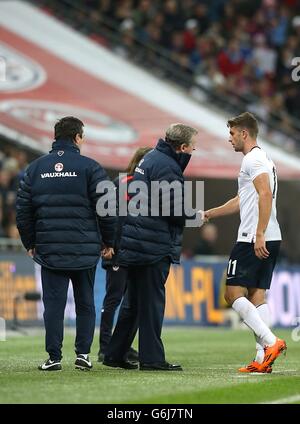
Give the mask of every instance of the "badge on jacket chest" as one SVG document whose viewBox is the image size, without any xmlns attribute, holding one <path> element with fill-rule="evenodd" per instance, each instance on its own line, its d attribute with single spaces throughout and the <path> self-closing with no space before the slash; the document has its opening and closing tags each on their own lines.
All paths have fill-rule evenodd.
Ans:
<svg viewBox="0 0 300 424">
<path fill-rule="evenodd" d="M 60 172 L 62 171 L 64 167 L 62 163 L 58 163 L 56 164 L 55 165 L 55 171 Z"/>
</svg>

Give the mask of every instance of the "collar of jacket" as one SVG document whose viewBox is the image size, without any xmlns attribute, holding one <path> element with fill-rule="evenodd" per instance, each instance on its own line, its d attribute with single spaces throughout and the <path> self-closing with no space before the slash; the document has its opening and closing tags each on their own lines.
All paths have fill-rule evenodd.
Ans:
<svg viewBox="0 0 300 424">
<path fill-rule="evenodd" d="M 75 153 L 80 153 L 80 149 L 75 145 L 72 139 L 63 139 L 61 138 L 53 142 L 52 147 L 52 151 L 51 149 L 50 153 L 57 150 L 65 150 L 72 151 Z"/>
<path fill-rule="evenodd" d="M 191 158 L 191 154 L 180 152 L 182 153 L 176 153 L 172 146 L 164 140 L 160 138 L 156 146 L 156 149 L 173 158 L 179 165 L 183 173 Z"/>
</svg>

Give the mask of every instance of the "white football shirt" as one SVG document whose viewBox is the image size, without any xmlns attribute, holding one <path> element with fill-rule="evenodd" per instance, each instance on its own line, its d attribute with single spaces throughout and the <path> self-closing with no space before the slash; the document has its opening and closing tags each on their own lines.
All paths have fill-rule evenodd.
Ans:
<svg viewBox="0 0 300 424">
<path fill-rule="evenodd" d="M 281 233 L 276 214 L 277 180 L 276 168 L 272 160 L 268 157 L 266 153 L 258 147 L 254 147 L 251 151 L 246 154 L 243 159 L 238 180 L 238 193 L 240 204 L 240 219 L 241 221 L 238 232 L 238 242 L 255 242 L 259 214 L 258 203 L 258 194 L 253 183 L 254 179 L 259 175 L 266 172 L 269 176 L 270 186 L 273 196 L 272 208 L 269 222 L 265 234 L 265 241 L 276 241 L 281 240 Z"/>
</svg>

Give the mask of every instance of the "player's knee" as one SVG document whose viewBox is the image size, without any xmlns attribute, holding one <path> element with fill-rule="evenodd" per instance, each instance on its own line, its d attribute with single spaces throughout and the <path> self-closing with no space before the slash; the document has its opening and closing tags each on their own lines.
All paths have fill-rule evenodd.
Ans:
<svg viewBox="0 0 300 424">
<path fill-rule="evenodd" d="M 246 291 L 243 287 L 227 286 L 227 287 L 224 294 L 224 298 L 228 305 L 231 306 L 235 301 L 237 299 L 246 295 Z"/>
<path fill-rule="evenodd" d="M 266 302 L 265 292 L 261 290 L 258 291 L 248 292 L 248 296 L 247 297 L 248 299 L 253 305 L 258 306 Z"/>
<path fill-rule="evenodd" d="M 226 302 L 229 306 L 231 306 L 234 300 L 232 294 L 228 291 L 226 291 L 224 295 L 224 298 Z"/>
</svg>

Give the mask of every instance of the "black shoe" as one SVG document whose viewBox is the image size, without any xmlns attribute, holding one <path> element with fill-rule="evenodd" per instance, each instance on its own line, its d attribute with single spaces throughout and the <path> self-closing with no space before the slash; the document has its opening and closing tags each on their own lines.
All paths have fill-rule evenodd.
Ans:
<svg viewBox="0 0 300 424">
<path fill-rule="evenodd" d="M 128 351 L 127 354 L 126 354 L 124 359 L 133 362 L 138 362 L 139 360 L 139 355 L 137 351 L 131 347 Z"/>
<path fill-rule="evenodd" d="M 100 352 L 98 354 L 98 362 L 102 363 L 104 359 L 104 353 Z"/>
<path fill-rule="evenodd" d="M 78 354 L 75 363 L 75 368 L 84 371 L 89 371 L 93 366 L 89 359 L 89 357 L 85 358 L 82 354 Z"/>
<path fill-rule="evenodd" d="M 131 369 L 137 369 L 138 367 L 138 365 L 127 360 L 121 360 L 119 361 L 114 359 L 110 357 L 104 356 L 103 365 L 105 365 L 110 367 L 114 367 L 126 369 L 130 370 Z"/>
<path fill-rule="evenodd" d="M 38 366 L 38 369 L 42 371 L 57 371 L 62 369 L 61 362 L 58 360 L 51 360 L 50 358 L 42 364 Z"/>
<path fill-rule="evenodd" d="M 181 365 L 175 364 L 169 364 L 168 362 L 164 362 L 162 363 L 141 363 L 139 369 L 145 371 L 183 371 Z"/>
</svg>

